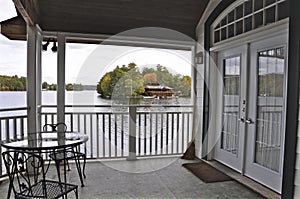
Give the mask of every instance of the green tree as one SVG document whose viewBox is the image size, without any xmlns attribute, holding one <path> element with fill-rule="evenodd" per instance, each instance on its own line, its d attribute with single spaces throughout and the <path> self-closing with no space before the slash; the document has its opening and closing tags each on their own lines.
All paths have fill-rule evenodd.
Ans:
<svg viewBox="0 0 300 199">
<path fill-rule="evenodd" d="M 128 66 L 123 65 L 122 67 L 117 66 L 114 70 L 105 74 L 101 79 L 97 85 L 97 91 L 102 97 L 111 98 L 112 96 L 117 97 L 127 97 L 138 96 L 144 93 L 144 84 L 151 83 L 156 83 L 167 86 L 171 87 L 175 92 L 179 92 L 184 96 L 190 96 L 191 92 L 191 77 L 178 74 L 174 75 L 167 70 L 167 68 L 161 65 L 157 65 L 156 68 L 144 68 L 141 73 L 136 67 L 135 63 L 129 63 Z"/>
<path fill-rule="evenodd" d="M 137 70 L 136 65 L 135 63 L 129 63 L 128 66 L 123 65 L 122 67 L 117 66 L 114 70 L 105 74 L 101 79 L 97 86 L 97 92 L 103 97 L 107 98 L 111 98 L 112 96 L 117 97 L 121 97 L 136 96 L 141 95 L 144 91 L 143 85 L 144 83 L 143 77 L 141 73 Z"/>
<path fill-rule="evenodd" d="M 151 74 L 152 73 L 156 73 L 156 70 L 153 68 L 144 68 L 142 71 L 142 75 Z"/>
<path fill-rule="evenodd" d="M 49 85 L 49 90 L 57 90 L 57 85 L 56 84 L 53 84 Z"/>
<path fill-rule="evenodd" d="M 103 97 L 107 98 L 111 97 L 112 91 L 110 90 L 111 86 L 110 88 L 111 80 L 111 73 L 113 72 L 109 72 L 104 75 L 100 81 L 97 86 L 97 92 Z"/>
<path fill-rule="evenodd" d="M 74 89 L 74 88 L 73 84 L 70 83 L 66 85 L 66 90 L 69 91 L 73 91 Z"/>
<path fill-rule="evenodd" d="M 42 85 L 42 89 L 43 89 L 47 90 L 49 86 L 47 82 L 43 82 Z"/>
<path fill-rule="evenodd" d="M 10 91 L 25 91 L 26 89 L 26 78 L 24 77 L 20 77 L 20 79 L 17 75 L 13 76 L 0 75 L 0 84 L 1 90 Z"/>
</svg>

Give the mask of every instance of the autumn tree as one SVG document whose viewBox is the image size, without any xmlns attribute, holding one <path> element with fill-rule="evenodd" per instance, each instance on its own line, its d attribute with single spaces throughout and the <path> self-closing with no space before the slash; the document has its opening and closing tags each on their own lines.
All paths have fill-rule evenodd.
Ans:
<svg viewBox="0 0 300 199">
<path fill-rule="evenodd" d="M 135 63 L 129 63 L 128 66 L 123 65 L 122 67 L 117 66 L 114 70 L 105 74 L 101 79 L 97 86 L 97 91 L 102 97 L 111 98 L 112 96 L 117 97 L 125 97 L 136 96 L 141 95 L 144 91 L 143 85 L 144 81 L 143 82 L 143 77 L 139 71 L 137 70 L 136 65 Z"/>
</svg>

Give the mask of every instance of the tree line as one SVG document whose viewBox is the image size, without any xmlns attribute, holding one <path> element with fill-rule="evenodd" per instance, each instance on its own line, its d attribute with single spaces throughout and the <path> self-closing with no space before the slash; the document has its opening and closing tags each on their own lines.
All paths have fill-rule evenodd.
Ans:
<svg viewBox="0 0 300 199">
<path fill-rule="evenodd" d="M 0 90 L 3 91 L 25 91 L 26 89 L 26 77 L 19 77 L 16 75 L 12 76 L 0 75 Z"/>
<path fill-rule="evenodd" d="M 83 85 L 81 84 L 75 84 L 69 83 L 67 84 L 66 85 L 66 90 L 69 91 L 82 91 L 83 89 Z M 47 82 L 43 82 L 42 85 L 42 89 L 45 90 L 57 90 L 57 84 L 48 84 Z"/>
<path fill-rule="evenodd" d="M 191 96 L 191 77 L 178 74 L 173 74 L 167 70 L 167 68 L 163 66 L 158 64 L 155 68 L 148 68 L 146 67 L 139 71 L 135 63 L 130 63 L 126 66 L 124 65 L 121 67 L 117 66 L 114 70 L 106 73 L 100 80 L 97 86 L 97 91 L 101 96 L 105 98 L 118 97 L 133 97 L 143 95 L 144 91 L 144 86 L 148 84 L 153 85 L 162 85 L 167 86 L 173 88 L 174 92 L 183 96 Z"/>
<path fill-rule="evenodd" d="M 12 76 L 0 75 L 0 91 L 26 91 L 26 86 L 27 78 L 25 77 L 19 77 L 16 75 Z M 83 85 L 81 84 L 76 84 L 68 83 L 70 84 L 66 84 L 66 90 L 71 91 L 79 91 L 83 90 Z M 57 88 L 57 84 L 50 84 L 46 82 L 43 82 L 42 85 L 42 89 L 45 90 L 56 90 Z"/>
</svg>

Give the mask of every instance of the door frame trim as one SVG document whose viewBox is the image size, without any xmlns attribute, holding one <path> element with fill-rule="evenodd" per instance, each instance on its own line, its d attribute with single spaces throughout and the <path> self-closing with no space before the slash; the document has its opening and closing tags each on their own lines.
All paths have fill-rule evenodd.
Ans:
<svg viewBox="0 0 300 199">
<path fill-rule="evenodd" d="M 295 184 L 294 182 L 295 178 L 295 169 L 297 142 L 298 127 L 299 97 L 299 83 L 300 77 L 299 73 L 300 59 L 300 39 L 299 34 L 300 30 L 299 21 L 300 16 L 299 7 L 299 0 L 289 0 L 289 13 L 290 17 L 289 30 L 290 28 L 288 43 L 288 52 L 289 50 L 288 59 L 288 63 L 289 67 L 288 72 L 287 90 L 286 125 L 286 134 L 285 145 L 285 150 L 283 170 L 282 193 L 282 198 L 294 198 Z"/>
</svg>

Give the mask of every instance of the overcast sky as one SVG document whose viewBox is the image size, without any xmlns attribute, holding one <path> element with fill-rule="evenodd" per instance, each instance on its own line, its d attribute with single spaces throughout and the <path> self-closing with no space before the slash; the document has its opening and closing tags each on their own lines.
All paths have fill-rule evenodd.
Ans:
<svg viewBox="0 0 300 199">
<path fill-rule="evenodd" d="M 187 51 L 171 50 L 144 48 L 117 46 L 83 44 L 67 44 L 66 49 L 66 83 L 96 84 L 105 73 L 112 70 L 118 65 L 120 66 L 128 64 L 132 62 L 136 63 L 140 67 L 155 66 L 158 64 L 165 66 L 170 71 L 174 73 L 179 73 L 185 75 L 191 75 L 191 65 L 190 61 L 191 57 L 191 52 Z M 27 58 L 26 41 L 13 41 L 8 39 L 2 35 L 0 35 L 0 75 L 11 75 L 26 76 L 26 62 Z M 42 81 L 46 81 L 49 83 L 56 83 L 57 69 L 57 53 L 53 53 L 50 49 L 53 44 L 49 44 L 48 51 L 42 52 Z M 16 13 L 12 1 L 4 0 L 0 0 L 0 21 L 16 16 Z"/>
</svg>

